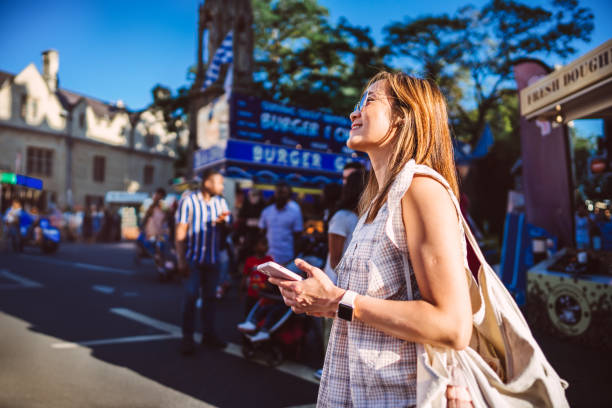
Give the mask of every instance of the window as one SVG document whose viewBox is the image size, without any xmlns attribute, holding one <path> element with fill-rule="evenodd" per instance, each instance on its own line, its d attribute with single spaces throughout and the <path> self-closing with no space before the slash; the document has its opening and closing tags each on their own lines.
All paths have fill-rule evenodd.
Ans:
<svg viewBox="0 0 612 408">
<path fill-rule="evenodd" d="M 151 148 L 155 147 L 156 143 L 156 139 L 155 135 L 151 134 L 152 133 L 147 133 L 144 137 L 144 142 L 147 147 Z"/>
<path fill-rule="evenodd" d="M 144 184 L 151 184 L 153 183 L 154 175 L 154 166 L 150 165 L 145 165 L 144 168 L 144 177 L 143 175 Z"/>
<path fill-rule="evenodd" d="M 86 128 L 85 127 L 85 113 L 80 113 L 79 118 L 79 127 L 82 129 Z"/>
<path fill-rule="evenodd" d="M 31 147 L 27 147 L 27 161 L 26 165 L 28 174 L 33 174 L 47 176 L 52 176 L 53 150 L 41 148 Z"/>
<path fill-rule="evenodd" d="M 20 110 L 20 114 L 21 118 L 25 120 L 26 119 L 27 109 L 27 102 L 28 98 L 26 94 L 23 94 L 21 97 Z"/>
<path fill-rule="evenodd" d="M 101 156 L 94 156 L 93 167 L 93 180 L 97 182 L 104 182 L 105 178 L 105 157 Z"/>
</svg>

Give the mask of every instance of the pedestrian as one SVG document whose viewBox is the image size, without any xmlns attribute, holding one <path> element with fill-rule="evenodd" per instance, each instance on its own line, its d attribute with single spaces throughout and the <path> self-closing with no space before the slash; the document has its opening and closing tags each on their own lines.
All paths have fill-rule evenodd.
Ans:
<svg viewBox="0 0 612 408">
<path fill-rule="evenodd" d="M 293 260 L 297 251 L 296 251 L 303 228 L 303 221 L 301 211 L 299 205 L 291 200 L 292 191 L 290 185 L 284 182 L 280 182 L 276 185 L 274 197 L 274 202 L 263 210 L 259 222 L 259 228 L 266 234 L 269 245 L 269 249 L 268 254 L 274 258 L 277 263 L 286 264 Z"/>
<path fill-rule="evenodd" d="M 270 278 L 271 283 L 279 285 L 285 301 L 295 312 L 335 318 L 326 355 L 318 398 L 318 407 L 358 406 L 416 406 L 417 366 L 416 343 L 459 349 L 467 348 L 472 332 L 472 313 L 466 275 L 465 244 L 457 207 L 458 189 L 445 101 L 434 81 L 418 79 L 401 73 L 382 72 L 373 77 L 360 101 L 350 116 L 352 124 L 348 147 L 368 154 L 373 170 L 359 202 L 360 218 L 344 256 L 336 268 L 338 279 L 336 286 L 325 273 L 299 259 L 295 264 L 309 275 L 307 280 L 291 282 Z M 471 406 L 471 399 L 465 387 L 448 386 L 449 406 Z"/>
<path fill-rule="evenodd" d="M 238 257 L 239 262 L 243 261 L 252 254 L 252 249 L 254 242 L 260 231 L 258 227 L 260 216 L 266 205 L 262 197 L 261 191 L 253 187 L 248 191 L 247 196 L 242 205 L 238 213 L 238 224 L 237 229 L 238 241 L 240 244 L 239 256 Z"/>
<path fill-rule="evenodd" d="M 227 227 L 230 220 L 229 216 L 230 212 L 226 201 L 222 196 L 224 188 L 223 177 L 217 170 L 209 169 L 202 175 L 201 190 L 181 198 L 176 215 L 176 248 L 179 273 L 187 278 L 184 290 L 184 295 L 182 307 L 182 334 L 181 353 L 186 354 L 192 354 L 195 350 L 195 344 L 194 340 L 196 303 L 200 289 L 202 293 L 202 308 L 201 312 L 202 330 L 202 345 L 214 348 L 224 348 L 227 344 L 217 336 L 215 329 L 215 316 L 217 299 L 215 293 L 219 278 L 218 262 L 220 241 L 223 234 L 221 230 Z"/>
<path fill-rule="evenodd" d="M 349 175 L 356 171 L 360 172 L 365 173 L 366 170 L 364 166 L 361 162 L 356 161 L 352 161 L 346 163 L 343 168 L 342 177 L 342 185 L 346 184 Z"/>
<path fill-rule="evenodd" d="M 6 229 L 6 237 L 10 240 L 14 250 L 17 251 L 20 247 L 21 243 L 20 220 L 24 213 L 21 202 L 17 199 L 13 199 L 11 205 L 11 206 L 5 213 L 3 217 L 4 224 Z"/>
<path fill-rule="evenodd" d="M 325 266 L 324 271 L 335 285 L 337 281 L 337 276 L 335 270 L 351 240 L 353 232 L 358 221 L 357 209 L 357 205 L 362 192 L 365 186 L 365 171 L 363 166 L 359 169 L 353 169 L 343 181 L 342 191 L 340 199 L 336 206 L 335 210 L 332 214 L 327 232 L 328 244 L 328 253 Z M 322 322 L 323 336 L 323 346 L 324 352 L 327 348 L 328 342 L 333 321 L 332 319 L 324 317 Z M 322 370 L 315 371 L 315 377 L 320 378 L 322 374 Z"/>
<path fill-rule="evenodd" d="M 154 251 L 154 259 L 158 273 L 165 274 L 164 265 L 164 252 L 162 247 L 164 244 L 164 235 L 167 230 L 166 220 L 167 220 L 166 212 L 163 206 L 162 200 L 166 197 L 166 191 L 162 188 L 158 188 L 153 195 L 153 201 L 146 211 L 142 224 L 143 226 L 144 239 L 146 243 L 153 244 L 151 249 Z"/>
</svg>

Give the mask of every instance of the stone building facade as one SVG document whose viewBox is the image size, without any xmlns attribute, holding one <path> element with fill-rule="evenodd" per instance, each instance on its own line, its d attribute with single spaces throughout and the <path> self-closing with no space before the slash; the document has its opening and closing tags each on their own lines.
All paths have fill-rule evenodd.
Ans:
<svg viewBox="0 0 612 408">
<path fill-rule="evenodd" d="M 43 52 L 43 67 L 42 74 L 32 62 L 16 75 L 0 71 L 0 170 L 32 176 L 43 180 L 44 191 L 39 205 L 46 206 L 51 202 L 59 206 L 81 206 L 101 203 L 107 191 L 152 192 L 159 187 L 166 187 L 172 177 L 178 147 L 187 143 L 187 129 L 179 137 L 176 133 L 167 131 L 162 112 L 151 108 L 136 112 L 128 110 L 121 101 L 110 104 L 88 96 L 60 88 L 58 83 L 59 55 L 54 49 Z"/>
</svg>

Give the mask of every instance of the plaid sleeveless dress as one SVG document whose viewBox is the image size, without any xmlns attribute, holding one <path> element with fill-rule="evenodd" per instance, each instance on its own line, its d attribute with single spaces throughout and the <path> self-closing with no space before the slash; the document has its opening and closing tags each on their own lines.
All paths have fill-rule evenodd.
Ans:
<svg viewBox="0 0 612 408">
<path fill-rule="evenodd" d="M 318 395 L 317 407 L 407 407 L 416 405 L 417 365 L 416 344 L 389 335 L 359 321 L 350 322 L 335 318 L 331 333 Z M 430 175 L 450 189 L 442 176 L 430 168 L 410 160 L 397 177 L 389 192 L 387 202 L 382 206 L 373 222 L 369 224 L 364 223 L 365 215 L 360 218 L 348 247 L 336 270 L 338 277 L 337 287 L 353 290 L 362 295 L 391 300 L 408 300 L 419 299 L 420 295 L 408 253 L 405 231 L 402 218 L 401 199 L 409 187 L 415 173 Z M 462 243 L 465 256 L 466 246 L 464 238 Z"/>
</svg>

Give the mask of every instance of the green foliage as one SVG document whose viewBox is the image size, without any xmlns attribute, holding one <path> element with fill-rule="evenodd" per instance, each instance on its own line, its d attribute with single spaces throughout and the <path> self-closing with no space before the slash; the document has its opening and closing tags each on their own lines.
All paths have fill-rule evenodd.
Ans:
<svg viewBox="0 0 612 408">
<path fill-rule="evenodd" d="M 474 218 L 482 223 L 487 222 L 494 232 L 501 233 L 507 190 L 513 186 L 509 171 L 520 155 L 519 118 L 517 96 L 512 76 L 512 68 L 518 58 L 532 56 L 545 58 L 553 55 L 564 58 L 574 54 L 576 50 L 573 45 L 577 41 L 589 41 L 593 26 L 593 14 L 587 9 L 579 7 L 577 0 L 553 0 L 547 8 L 516 1 L 492 0 L 479 9 L 472 6 L 461 7 L 454 15 L 427 16 L 393 23 L 385 27 L 386 41 L 395 56 L 408 58 L 416 66 L 413 71 L 436 80 L 447 96 L 454 134 L 460 139 L 473 145 L 480 137 L 486 124 L 490 124 L 496 142 L 487 157 L 475 163 L 464 187 L 472 199 Z"/>
<path fill-rule="evenodd" d="M 328 11 L 315 0 L 253 0 L 255 48 L 255 67 L 254 78 L 258 85 L 258 92 L 261 96 L 282 101 L 295 103 L 307 107 L 314 107 L 316 103 L 320 107 L 328 107 L 331 101 L 329 95 L 334 83 L 334 77 L 343 64 L 334 49 L 335 37 L 332 29 L 327 22 Z"/>
<path fill-rule="evenodd" d="M 258 94 L 264 97 L 291 103 L 305 108 L 329 110 L 338 114 L 348 114 L 358 98 L 367 79 L 381 69 L 390 69 L 383 61 L 390 51 L 388 46 L 377 46 L 371 36 L 369 28 L 353 26 L 343 17 L 334 28 L 327 21 L 328 11 L 314 0 L 303 1 L 299 0 L 276 1 L 268 0 L 255 0 L 253 4 L 255 27 L 255 62 L 256 68 L 254 76 Z"/>
</svg>

